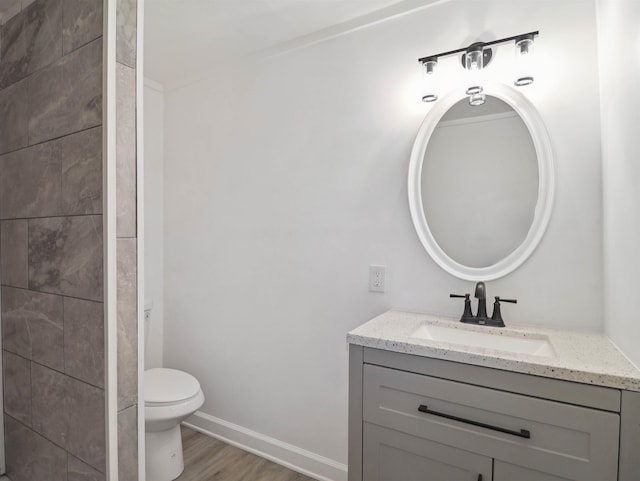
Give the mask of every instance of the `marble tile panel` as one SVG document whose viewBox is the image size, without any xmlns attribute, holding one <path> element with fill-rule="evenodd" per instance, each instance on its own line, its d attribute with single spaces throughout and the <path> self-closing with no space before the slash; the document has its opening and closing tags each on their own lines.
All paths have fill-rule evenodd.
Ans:
<svg viewBox="0 0 640 481">
<path fill-rule="evenodd" d="M 26 16 L 22 12 L 4 22 L 0 31 L 0 88 L 4 88 L 26 77 L 28 62 L 26 61 L 27 53 L 27 47 L 26 38 L 24 34 L 24 27 Z"/>
<path fill-rule="evenodd" d="M 3 363 L 4 397 L 4 408 L 5 412 L 28 426 L 31 426 L 31 390 L 30 361 L 4 350 L 2 359 Z"/>
<path fill-rule="evenodd" d="M 105 472 L 105 438 L 104 411 L 105 407 L 104 390 L 75 379 L 51 369 L 32 363 L 32 417 L 34 430 L 58 445 L 63 447 L 73 455 L 101 472 Z"/>
<path fill-rule="evenodd" d="M 53 368 L 62 371 L 64 366 L 63 347 L 63 299 L 59 296 L 8 287 L 2 287 L 1 294 L 2 340 L 4 349 Z"/>
<path fill-rule="evenodd" d="M 63 51 L 65 55 L 103 35 L 103 0 L 63 0 Z"/>
<path fill-rule="evenodd" d="M 71 455 L 68 455 L 68 476 L 67 481 L 105 481 L 105 475 L 78 459 Z"/>
<path fill-rule="evenodd" d="M 27 220 L 0 221 L 0 279 L 3 285 L 26 288 L 28 287 L 28 260 L 27 255 L 28 239 Z"/>
<path fill-rule="evenodd" d="M 69 377 L 69 402 L 67 416 L 68 435 L 66 448 L 72 454 L 101 472 L 105 472 L 106 466 L 105 417 L 105 392 L 101 389 Z"/>
<path fill-rule="evenodd" d="M 27 73 L 30 74 L 58 60 L 62 55 L 62 0 L 36 0 L 22 11 L 26 19 L 23 27 L 26 46 L 26 56 L 24 60 L 27 64 Z"/>
<path fill-rule="evenodd" d="M 102 121 L 102 41 L 101 37 L 61 58 L 58 62 L 27 77 L 29 98 L 28 132 L 30 144 L 34 144 L 100 125 Z"/>
<path fill-rule="evenodd" d="M 137 347 L 137 294 L 136 271 L 137 264 L 136 257 L 136 239 L 117 239 L 117 319 L 118 337 L 117 341 L 118 355 L 118 411 L 137 403 L 137 378 L 138 374 Z"/>
<path fill-rule="evenodd" d="M 37 0 L 10 19 L 3 25 L 0 36 L 0 89 L 10 85 L 24 78 L 29 74 L 59 59 L 62 54 L 62 7 L 61 0 Z"/>
<path fill-rule="evenodd" d="M 67 455 L 65 451 L 17 421 L 5 415 L 5 445 L 7 465 L 7 475 L 13 481 L 67 481 Z"/>
<path fill-rule="evenodd" d="M 136 66 L 137 34 L 137 21 L 136 17 L 137 13 L 136 5 L 138 0 L 117 0 L 116 41 L 116 61 L 132 68 Z"/>
<path fill-rule="evenodd" d="M 102 303 L 71 298 L 64 298 L 64 344 L 65 372 L 71 376 L 99 387 L 104 387 L 104 319 L 103 311 L 104 307 Z"/>
<path fill-rule="evenodd" d="M 4 89 L 0 90 L 0 119 L 3 119 L 0 123 L 0 154 L 28 146 L 29 134 L 29 117 L 28 78 L 10 86 Z"/>
<path fill-rule="evenodd" d="M 54 216 L 60 214 L 61 200 L 61 179 L 62 145 L 58 140 L 49 142 L 4 155 L 0 159 L 0 218 L 5 219 Z"/>
<path fill-rule="evenodd" d="M 118 413 L 118 477 L 119 481 L 138 481 L 138 455 L 137 406 L 134 405 Z"/>
<path fill-rule="evenodd" d="M 29 288 L 37 291 L 54 293 L 91 300 L 103 301 L 103 253 L 102 216 L 89 216 L 59 217 L 29 220 Z"/>
<path fill-rule="evenodd" d="M 135 70 L 117 63 L 116 68 L 116 171 L 116 237 L 136 237 L 136 232 L 136 87 Z"/>
<path fill-rule="evenodd" d="M 97 127 L 62 138 L 61 140 L 62 146 L 62 215 L 102 214 L 102 127 Z"/>
<path fill-rule="evenodd" d="M 68 439 L 68 425 L 67 418 L 70 393 L 69 384 L 71 378 L 59 372 L 33 362 L 31 366 L 32 386 L 32 425 L 34 430 L 59 446 L 66 447 Z"/>
<path fill-rule="evenodd" d="M 2 20 L 0 22 L 3 25 L 7 23 L 11 19 L 17 15 L 21 13 L 23 6 L 27 3 L 35 0 L 23 0 L 22 2 L 18 1 L 12 2 L 14 3 L 3 12 Z"/>
</svg>

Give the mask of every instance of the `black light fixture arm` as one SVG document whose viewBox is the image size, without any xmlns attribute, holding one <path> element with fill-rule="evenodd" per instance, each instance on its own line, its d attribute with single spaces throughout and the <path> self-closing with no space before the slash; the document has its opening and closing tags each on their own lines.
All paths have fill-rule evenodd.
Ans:
<svg viewBox="0 0 640 481">
<path fill-rule="evenodd" d="M 530 37 L 534 38 L 539 35 L 539 31 L 530 32 L 521 34 L 492 41 L 488 42 L 481 42 L 483 48 L 494 45 L 505 43 L 512 41 L 516 41 L 522 38 Z M 465 53 L 470 47 L 465 47 L 454 50 L 444 52 L 419 58 L 418 60 L 420 63 L 424 63 L 428 61 L 432 61 L 436 60 L 441 57 L 445 57 L 459 53 Z"/>
</svg>

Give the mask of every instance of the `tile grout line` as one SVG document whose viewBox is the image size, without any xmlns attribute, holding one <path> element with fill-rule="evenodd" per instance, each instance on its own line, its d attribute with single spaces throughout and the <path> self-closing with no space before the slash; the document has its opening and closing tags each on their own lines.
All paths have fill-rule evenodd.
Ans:
<svg viewBox="0 0 640 481">
<path fill-rule="evenodd" d="M 82 133 L 89 131 L 93 129 L 97 129 L 102 127 L 102 123 L 100 123 L 95 125 L 83 128 L 79 130 L 61 135 L 32 144 L 27 143 L 27 145 L 10 150 L 5 151 L 0 153 L 0 159 L 6 155 L 12 154 L 49 143 L 49 142 L 53 142 Z M 7 88 L 3 89 L 0 89 L 0 93 Z M 28 107 L 30 107 L 29 98 L 28 101 Z"/>
<path fill-rule="evenodd" d="M 84 301 L 102 304 L 104 304 L 104 301 L 101 301 L 63 294 L 44 291 L 35 290 L 28 287 L 15 286 L 6 284 L 0 284 L 0 287 L 25 291 L 31 292 L 37 294 L 41 294 L 66 298 Z"/>
<path fill-rule="evenodd" d="M 57 369 L 42 363 L 30 358 L 28 358 L 21 354 L 14 352 L 3 347 L 2 351 L 20 358 L 24 360 L 55 372 L 62 375 L 66 376 L 75 381 L 83 383 L 89 386 L 100 390 L 105 391 L 105 388 L 79 378 L 66 372 Z"/>
<path fill-rule="evenodd" d="M 103 216 L 103 213 L 88 213 L 84 214 L 58 214 L 47 216 L 18 217 L 14 218 L 0 218 L 0 222 L 6 222 L 23 220 L 24 221 L 47 219 L 70 218 L 84 217 L 95 216 Z"/>
</svg>

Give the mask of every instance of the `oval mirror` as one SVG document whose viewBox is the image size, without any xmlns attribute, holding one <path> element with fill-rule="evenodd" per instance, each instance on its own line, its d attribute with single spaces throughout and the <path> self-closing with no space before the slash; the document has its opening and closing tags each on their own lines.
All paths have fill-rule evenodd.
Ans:
<svg viewBox="0 0 640 481">
<path fill-rule="evenodd" d="M 485 87 L 486 101 L 482 106 L 470 106 L 467 99 L 452 95 L 444 98 L 431 108 L 418 133 L 411 156 L 409 178 L 409 196 L 411 212 L 416 230 L 426 250 L 441 267 L 457 277 L 474 281 L 495 279 L 510 273 L 527 259 L 541 239 L 550 218 L 554 187 L 552 156 L 550 143 L 539 114 L 520 93 L 507 86 Z"/>
</svg>

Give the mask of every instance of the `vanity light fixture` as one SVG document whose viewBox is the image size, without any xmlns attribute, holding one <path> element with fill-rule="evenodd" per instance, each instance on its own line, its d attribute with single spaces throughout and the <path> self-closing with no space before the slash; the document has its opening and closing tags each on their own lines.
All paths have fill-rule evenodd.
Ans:
<svg viewBox="0 0 640 481">
<path fill-rule="evenodd" d="M 469 103 L 474 106 L 484 104 L 485 100 L 482 84 L 481 74 L 490 62 L 493 56 L 492 46 L 515 41 L 516 53 L 517 76 L 513 84 L 519 87 L 531 84 L 534 80 L 531 62 L 533 54 L 533 46 L 534 38 L 539 35 L 539 31 L 535 31 L 488 42 L 476 42 L 465 48 L 462 48 L 420 58 L 419 61 L 422 65 L 425 79 L 432 90 L 433 78 L 439 58 L 455 55 L 461 53 L 461 62 L 463 67 L 468 73 L 468 77 L 466 93 L 469 97 Z M 433 102 L 438 99 L 437 92 L 431 91 L 422 97 L 423 102 Z"/>
</svg>

